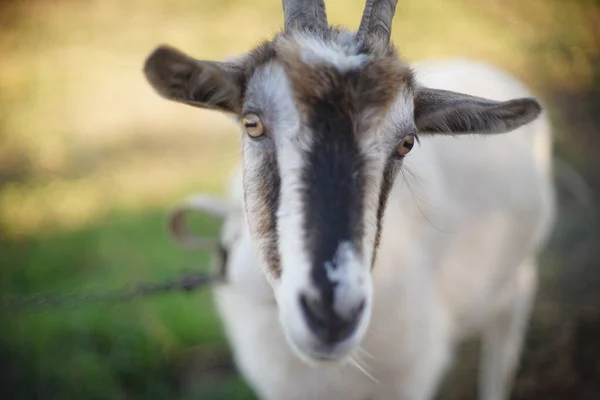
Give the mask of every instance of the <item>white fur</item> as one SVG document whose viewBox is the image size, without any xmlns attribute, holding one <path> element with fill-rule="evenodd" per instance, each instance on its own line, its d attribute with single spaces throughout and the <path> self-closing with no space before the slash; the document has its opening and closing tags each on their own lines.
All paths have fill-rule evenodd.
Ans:
<svg viewBox="0 0 600 400">
<path fill-rule="evenodd" d="M 360 350 L 343 364 L 309 365 L 298 358 L 286 341 L 273 292 L 262 271 L 260 259 L 243 217 L 243 201 L 239 178 L 234 181 L 230 200 L 239 208 L 226 217 L 226 227 L 238 229 L 229 255 L 228 284 L 215 288 L 216 303 L 241 372 L 263 400 L 332 399 L 427 400 L 432 398 L 450 362 L 456 343 L 473 335 L 482 335 L 484 346 L 481 369 L 480 400 L 503 400 L 508 396 L 536 286 L 536 257 L 552 225 L 554 217 L 554 197 L 550 171 L 551 141 L 547 117 L 543 115 L 534 122 L 507 134 L 490 136 L 424 137 L 406 159 L 389 199 L 377 261 L 372 274 L 374 299 L 371 319 Z M 452 90 L 498 100 L 530 96 L 518 81 L 485 64 L 458 60 L 429 62 L 416 66 L 418 82 L 428 87 Z M 280 200 L 290 208 L 279 211 L 285 219 L 280 233 L 285 246 L 297 247 L 292 232 L 298 228 L 294 217 L 296 198 L 284 189 Z M 278 300 L 285 296 L 284 281 Z M 299 275 L 292 278 L 302 281 L 307 278 Z"/>
<path fill-rule="evenodd" d="M 297 34 L 293 37 L 295 42 L 301 50 L 300 55 L 303 62 L 307 64 L 329 64 L 341 71 L 345 71 L 358 68 L 371 59 L 368 54 L 358 54 L 359 50 L 359 45 L 352 32 L 343 32 L 333 41 L 329 40 L 325 41 L 322 39 L 311 35 Z"/>
<path fill-rule="evenodd" d="M 369 307 L 364 307 L 370 310 L 371 295 L 371 282 L 370 271 L 363 266 L 368 265 L 364 260 L 360 259 L 353 245 L 348 242 L 343 242 L 339 246 L 333 261 L 325 263 L 325 270 L 329 280 L 336 285 L 334 301 L 333 307 L 335 312 L 343 318 L 349 318 L 354 311 L 359 307 L 361 302 L 369 302 Z M 366 329 L 368 325 L 368 320 L 360 325 Z M 336 268 L 332 267 L 335 262 Z M 363 335 L 357 335 L 359 338 Z"/>
</svg>

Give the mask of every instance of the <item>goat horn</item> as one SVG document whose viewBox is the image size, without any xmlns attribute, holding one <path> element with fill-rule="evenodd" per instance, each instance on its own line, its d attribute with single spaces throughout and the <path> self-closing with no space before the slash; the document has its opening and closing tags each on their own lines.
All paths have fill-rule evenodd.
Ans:
<svg viewBox="0 0 600 400">
<path fill-rule="evenodd" d="M 191 212 L 203 212 L 222 219 L 225 218 L 230 209 L 230 207 L 225 200 L 216 198 L 213 196 L 199 194 L 187 197 L 178 207 L 173 210 L 168 219 L 168 231 L 176 242 L 183 246 L 198 248 L 202 250 L 215 250 L 219 242 L 217 238 L 195 236 L 189 230 L 186 223 L 187 216 Z"/>
<path fill-rule="evenodd" d="M 285 30 L 314 26 L 324 29 L 328 25 L 324 0 L 283 0 L 284 21 L 285 20 L 284 26 Z"/>
<path fill-rule="evenodd" d="M 361 20 L 358 32 L 359 36 L 365 37 L 369 36 L 377 38 L 386 44 L 390 42 L 392 22 L 397 4 L 397 0 L 367 0 Z"/>
<path fill-rule="evenodd" d="M 195 236 L 190 232 L 185 223 L 187 214 L 193 210 L 184 207 L 180 207 L 172 212 L 168 220 L 168 224 L 169 232 L 175 241 L 180 245 L 186 247 L 196 248 L 207 251 L 211 251 L 217 248 L 218 242 L 217 238 Z"/>
</svg>

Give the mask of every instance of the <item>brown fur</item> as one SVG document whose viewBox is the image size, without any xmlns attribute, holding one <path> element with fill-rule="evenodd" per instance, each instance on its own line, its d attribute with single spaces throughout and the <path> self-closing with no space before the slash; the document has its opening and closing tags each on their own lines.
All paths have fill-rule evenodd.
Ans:
<svg viewBox="0 0 600 400">
<path fill-rule="evenodd" d="M 248 215 L 252 217 L 253 222 L 252 226 L 254 236 L 259 240 L 262 254 L 269 270 L 275 277 L 279 277 L 281 273 L 280 259 L 278 249 L 278 244 L 277 223 L 276 214 L 279 202 L 279 197 L 280 181 L 275 154 L 265 154 L 262 163 L 260 178 L 254 177 L 244 178 L 244 184 L 247 185 L 249 181 L 255 182 L 258 187 L 256 191 L 259 197 L 258 201 L 246 202 L 246 204 L 257 204 L 252 210 L 248 210 Z M 243 191 L 247 193 L 248 189 Z"/>
<path fill-rule="evenodd" d="M 413 74 L 410 68 L 398 56 L 392 45 L 383 47 L 378 43 L 366 43 L 362 51 L 373 58 L 358 69 L 346 71 L 340 71 L 330 64 L 306 64 L 301 60 L 300 55 L 301 50 L 292 38 L 282 37 L 273 43 L 276 54 L 276 59 L 283 64 L 290 80 L 297 100 L 297 104 L 302 114 L 306 114 L 313 104 L 326 99 L 334 90 L 344 93 L 336 106 L 355 117 L 360 117 L 364 110 L 368 118 L 356 118 L 357 131 L 366 131 L 374 121 L 370 117 L 376 115 L 385 115 L 381 111 L 387 109 L 401 91 L 412 91 L 414 86 Z M 323 41 L 336 39 L 328 39 L 328 35 L 324 35 Z M 332 30 L 330 34 L 332 36 L 339 32 Z"/>
</svg>

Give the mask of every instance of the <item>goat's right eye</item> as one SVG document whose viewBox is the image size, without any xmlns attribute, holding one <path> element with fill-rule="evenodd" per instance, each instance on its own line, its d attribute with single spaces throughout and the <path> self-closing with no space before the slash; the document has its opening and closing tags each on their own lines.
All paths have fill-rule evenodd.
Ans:
<svg viewBox="0 0 600 400">
<path fill-rule="evenodd" d="M 264 134 L 264 127 L 261 120 L 258 115 L 250 113 L 245 115 L 242 119 L 242 124 L 246 133 L 250 136 L 254 138 L 258 138 Z"/>
</svg>

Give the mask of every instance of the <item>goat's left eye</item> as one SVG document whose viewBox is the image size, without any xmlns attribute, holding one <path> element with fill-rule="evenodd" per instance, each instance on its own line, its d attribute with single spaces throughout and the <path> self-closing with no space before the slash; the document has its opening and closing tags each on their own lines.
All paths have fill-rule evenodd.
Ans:
<svg viewBox="0 0 600 400">
<path fill-rule="evenodd" d="M 254 138 L 258 138 L 264 134 L 264 127 L 262 122 L 258 115 L 250 113 L 244 116 L 242 120 L 242 124 L 246 133 L 250 136 Z"/>
<path fill-rule="evenodd" d="M 397 147 L 396 151 L 399 156 L 403 157 L 411 151 L 414 146 L 415 139 L 415 135 L 406 135 L 402 140 Z"/>
</svg>

